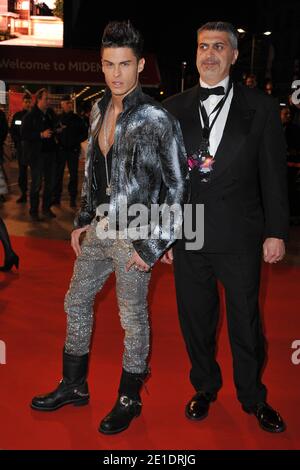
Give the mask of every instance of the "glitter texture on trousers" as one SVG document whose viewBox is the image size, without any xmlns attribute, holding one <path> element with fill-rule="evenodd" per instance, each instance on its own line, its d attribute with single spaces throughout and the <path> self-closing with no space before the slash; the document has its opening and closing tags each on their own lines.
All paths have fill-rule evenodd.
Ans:
<svg viewBox="0 0 300 470">
<path fill-rule="evenodd" d="M 88 230 L 81 247 L 81 253 L 75 262 L 73 276 L 65 300 L 65 310 L 67 314 L 67 332 L 65 350 L 68 354 L 77 355 L 83 355 L 89 352 L 93 323 L 93 306 L 95 296 L 102 288 L 111 273 L 115 271 L 116 281 L 116 288 L 121 324 L 125 332 L 123 360 L 123 368 L 132 373 L 143 373 L 147 368 L 147 359 L 149 351 L 149 329 L 147 295 L 151 273 L 138 271 L 133 268 L 127 273 L 125 267 L 133 252 L 132 242 L 128 239 L 99 239 L 96 235 L 96 221 L 94 220 Z"/>
</svg>

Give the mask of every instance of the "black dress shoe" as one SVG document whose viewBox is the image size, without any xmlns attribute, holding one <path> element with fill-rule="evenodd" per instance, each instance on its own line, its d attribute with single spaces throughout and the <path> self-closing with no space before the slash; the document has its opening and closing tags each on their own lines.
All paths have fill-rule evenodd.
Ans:
<svg viewBox="0 0 300 470">
<path fill-rule="evenodd" d="M 255 415 L 261 428 L 265 431 L 273 433 L 279 433 L 285 431 L 286 426 L 280 414 L 269 405 L 265 402 L 261 402 L 251 407 L 247 407 L 243 405 L 241 406 L 246 413 Z"/>
<path fill-rule="evenodd" d="M 89 404 L 89 395 L 87 382 L 81 385 L 76 386 L 72 385 L 65 384 L 64 381 L 61 381 L 58 387 L 54 391 L 44 395 L 33 397 L 31 404 L 31 408 L 35 410 L 42 411 L 54 411 L 66 405 L 71 404 L 75 406 L 81 406 Z"/>
<path fill-rule="evenodd" d="M 123 431 L 128 428 L 133 418 L 138 417 L 141 412 L 142 406 L 141 402 L 137 400 L 133 400 L 126 396 L 122 394 L 118 399 L 115 405 L 111 411 L 101 422 L 99 428 L 99 432 L 106 434 L 115 434 Z"/>
<path fill-rule="evenodd" d="M 200 391 L 187 403 L 185 410 L 185 414 L 188 419 L 193 420 L 202 420 L 208 416 L 209 407 L 211 402 L 216 400 L 216 394 L 212 394 Z"/>
</svg>

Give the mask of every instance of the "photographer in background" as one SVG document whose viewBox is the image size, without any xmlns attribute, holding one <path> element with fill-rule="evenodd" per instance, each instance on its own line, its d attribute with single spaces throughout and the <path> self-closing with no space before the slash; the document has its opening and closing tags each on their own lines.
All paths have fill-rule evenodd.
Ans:
<svg viewBox="0 0 300 470">
<path fill-rule="evenodd" d="M 78 189 L 78 168 L 80 152 L 80 144 L 87 139 L 88 131 L 83 121 L 78 115 L 73 112 L 73 103 L 69 95 L 64 95 L 61 101 L 62 114 L 59 116 L 56 128 L 56 137 L 58 144 L 58 149 L 55 174 L 55 184 L 52 205 L 60 205 L 63 186 L 63 179 L 66 162 L 69 170 L 69 179 L 68 190 L 70 197 L 70 207 L 76 207 L 76 201 Z"/>
</svg>

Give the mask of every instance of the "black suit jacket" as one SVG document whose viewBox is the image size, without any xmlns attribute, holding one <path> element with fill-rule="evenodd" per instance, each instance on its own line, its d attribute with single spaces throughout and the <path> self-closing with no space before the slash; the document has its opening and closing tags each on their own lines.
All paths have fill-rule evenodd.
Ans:
<svg viewBox="0 0 300 470">
<path fill-rule="evenodd" d="M 241 252 L 259 248 L 265 237 L 272 237 L 286 239 L 288 235 L 288 206 L 286 182 L 286 162 L 284 137 L 279 115 L 278 103 L 272 98 L 257 90 L 247 88 L 238 84 L 234 84 L 232 100 L 223 135 L 215 157 L 214 169 L 209 183 L 196 184 L 192 177 L 191 200 L 194 207 L 196 203 L 204 204 L 204 245 L 201 251 L 212 252 Z M 164 105 L 180 122 L 187 152 L 189 156 L 197 151 L 202 138 L 201 125 L 199 114 L 198 85 L 165 101 Z M 177 242 L 177 248 L 185 248 L 185 240 Z"/>
<path fill-rule="evenodd" d="M 56 152 L 56 143 L 53 135 L 49 138 L 43 139 L 40 134 L 45 130 L 49 128 L 54 131 L 56 117 L 54 111 L 49 107 L 45 113 L 43 113 L 36 104 L 24 117 L 21 128 L 21 135 L 23 155 L 24 162 L 28 162 L 31 166 L 36 164 L 36 162 L 40 159 L 43 152 Z"/>
</svg>

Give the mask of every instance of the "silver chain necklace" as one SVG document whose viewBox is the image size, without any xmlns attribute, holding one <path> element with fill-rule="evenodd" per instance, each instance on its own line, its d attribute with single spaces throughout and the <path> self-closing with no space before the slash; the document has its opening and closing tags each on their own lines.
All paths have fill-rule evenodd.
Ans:
<svg viewBox="0 0 300 470">
<path fill-rule="evenodd" d="M 110 110 L 112 107 L 112 101 L 110 101 L 105 114 L 103 125 L 103 134 L 104 138 L 105 154 L 104 156 L 105 160 L 106 180 L 107 184 L 106 191 L 106 195 L 109 196 L 111 195 L 111 181 L 109 178 L 108 167 L 107 158 L 109 147 L 107 132 L 107 129 L 108 117 Z"/>
</svg>

